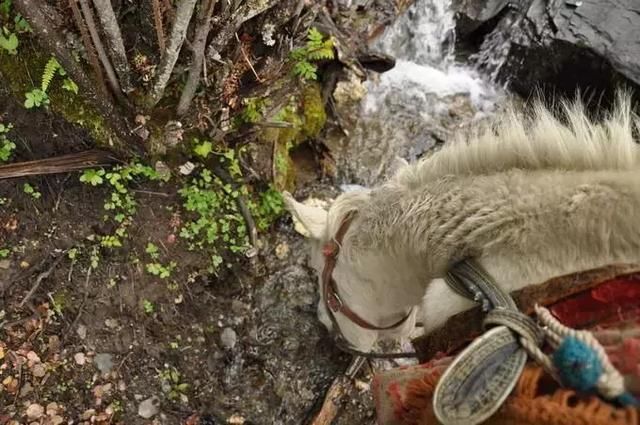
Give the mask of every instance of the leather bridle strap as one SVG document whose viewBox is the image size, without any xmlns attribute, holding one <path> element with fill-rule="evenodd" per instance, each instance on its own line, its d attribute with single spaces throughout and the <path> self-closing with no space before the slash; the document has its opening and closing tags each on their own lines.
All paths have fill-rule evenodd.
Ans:
<svg viewBox="0 0 640 425">
<path fill-rule="evenodd" d="M 337 258 L 344 238 L 355 215 L 355 210 L 347 214 L 343 220 L 334 238 L 325 244 L 323 248 L 323 253 L 325 257 L 325 263 L 322 276 L 323 293 L 325 304 L 335 325 L 334 313 L 340 313 L 359 326 L 365 329 L 372 330 L 389 330 L 397 327 L 403 324 L 411 316 L 411 311 L 405 316 L 394 324 L 383 327 L 372 324 L 358 315 L 343 302 L 338 293 L 336 283 L 332 276 L 333 271 L 337 262 Z"/>
</svg>

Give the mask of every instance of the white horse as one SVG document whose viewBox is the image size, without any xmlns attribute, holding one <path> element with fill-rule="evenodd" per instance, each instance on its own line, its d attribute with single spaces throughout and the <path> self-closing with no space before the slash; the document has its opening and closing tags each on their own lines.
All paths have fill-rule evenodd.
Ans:
<svg viewBox="0 0 640 425">
<path fill-rule="evenodd" d="M 413 331 L 418 310 L 427 333 L 439 327 L 451 316 L 472 307 L 472 303 L 449 288 L 442 278 L 452 264 L 466 257 L 474 257 L 505 291 L 510 292 L 558 276 L 616 263 L 640 263 L 640 147 L 633 140 L 633 132 L 640 130 L 640 121 L 632 114 L 628 96 L 620 95 L 614 110 L 601 121 L 591 122 L 579 102 L 563 103 L 560 119 L 539 103 L 525 114 L 511 109 L 490 125 L 482 125 L 451 142 L 431 156 L 415 164 L 402 167 L 390 180 L 376 188 L 341 194 L 328 209 L 304 205 L 285 193 L 287 209 L 306 228 L 311 245 L 311 265 L 321 274 L 325 264 L 322 246 L 335 237 L 345 216 L 355 214 L 342 241 L 332 276 L 342 302 L 359 317 L 376 327 L 388 327 L 408 315 L 407 320 L 390 330 L 368 330 L 340 312 L 333 313 L 340 332 L 358 350 L 369 351 L 377 340 L 406 337 Z M 319 319 L 331 330 L 333 325 L 320 290 Z"/>
</svg>

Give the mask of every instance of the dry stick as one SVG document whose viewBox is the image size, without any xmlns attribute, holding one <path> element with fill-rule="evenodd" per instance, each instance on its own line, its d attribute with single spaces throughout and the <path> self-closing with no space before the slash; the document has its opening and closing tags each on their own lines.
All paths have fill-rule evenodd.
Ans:
<svg viewBox="0 0 640 425">
<path fill-rule="evenodd" d="M 23 307 L 26 302 L 30 299 L 39 287 L 42 281 L 49 276 L 52 272 L 62 260 L 64 257 L 64 253 L 61 253 L 55 260 L 48 269 L 40 274 L 37 278 L 35 283 L 23 300 L 19 304 L 19 308 Z"/>
<path fill-rule="evenodd" d="M 91 8 L 87 0 L 79 0 L 83 15 L 91 37 L 99 58 L 105 70 L 109 84 L 114 94 L 118 97 L 122 98 L 122 94 L 116 75 L 99 36 Z"/>
<path fill-rule="evenodd" d="M 263 83 L 264 81 L 259 76 L 255 70 L 239 38 L 237 34 L 238 33 L 235 33 L 235 37 L 239 45 L 241 52 L 242 55 L 248 65 L 252 71 L 258 82 Z"/>
<path fill-rule="evenodd" d="M 179 4 L 171 31 L 169 41 L 165 53 L 162 57 L 157 74 L 150 96 L 148 106 L 152 107 L 156 105 L 162 97 L 168 83 L 174 67 L 177 61 L 181 47 L 186 37 L 188 26 L 194 11 L 196 0 L 182 0 Z"/>
<path fill-rule="evenodd" d="M 205 0 L 199 14 L 194 39 L 192 43 L 193 58 L 189 69 L 187 81 L 182 92 L 177 108 L 177 113 L 180 117 L 187 112 L 195 94 L 199 82 L 205 54 L 207 37 L 210 30 L 211 19 L 217 0 Z"/>
<path fill-rule="evenodd" d="M 105 35 L 107 40 L 107 46 L 113 65 L 118 76 L 121 88 L 126 94 L 133 90 L 130 77 L 130 69 L 119 25 L 110 0 L 92 0 L 101 23 Z"/>
<path fill-rule="evenodd" d="M 339 404 L 346 393 L 348 393 L 351 380 L 353 379 L 364 363 L 364 357 L 354 356 L 349 366 L 344 373 L 335 378 L 325 395 L 323 403 L 320 409 L 308 425 L 328 425 L 332 423 L 338 412 Z"/>
<path fill-rule="evenodd" d="M 103 95 L 109 97 L 109 93 L 105 84 L 104 76 L 98 60 L 97 55 L 86 27 L 81 13 L 76 3 L 78 0 L 68 0 L 69 4 L 72 10 L 75 23 L 81 33 L 81 37 L 89 59 L 89 61 L 93 70 Z"/>
<path fill-rule="evenodd" d="M 165 41 L 162 14 L 160 6 L 159 0 L 152 0 L 153 13 L 154 17 L 154 27 L 155 27 L 158 44 L 160 54 L 161 58 L 165 51 Z"/>
<path fill-rule="evenodd" d="M 117 162 L 114 156 L 110 153 L 106 151 L 95 149 L 91 150 L 58 156 L 37 160 L 0 165 L 0 180 L 26 176 L 64 173 L 102 166 L 107 166 Z"/>
</svg>

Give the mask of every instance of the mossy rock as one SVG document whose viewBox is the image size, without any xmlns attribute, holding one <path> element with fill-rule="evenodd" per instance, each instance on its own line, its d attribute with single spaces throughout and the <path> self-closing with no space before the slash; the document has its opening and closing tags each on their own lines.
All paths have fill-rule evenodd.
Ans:
<svg viewBox="0 0 640 425">
<path fill-rule="evenodd" d="M 293 162 L 289 155 L 289 151 L 304 141 L 317 137 L 326 123 L 326 113 L 322 99 L 321 86 L 316 82 L 311 82 L 303 85 L 297 94 L 292 95 L 289 103 L 278 111 L 274 117 L 274 121 L 290 123 L 290 127 L 284 128 L 264 128 L 259 139 L 265 143 L 276 145 L 274 155 L 275 185 L 278 190 L 292 190 L 295 183 L 295 171 Z"/>
</svg>

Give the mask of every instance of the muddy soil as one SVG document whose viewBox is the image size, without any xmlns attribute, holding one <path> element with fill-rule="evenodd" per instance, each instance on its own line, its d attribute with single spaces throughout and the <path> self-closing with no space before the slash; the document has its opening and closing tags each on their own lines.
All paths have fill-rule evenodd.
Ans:
<svg viewBox="0 0 640 425">
<path fill-rule="evenodd" d="M 92 235 L 106 234 L 103 205 L 110 191 L 80 183 L 78 173 L 0 181 L 0 247 L 12 251 L 0 263 L 0 423 L 80 423 L 163 424 L 204 423 L 303 424 L 318 407 L 331 381 L 346 368 L 350 358 L 337 350 L 316 318 L 317 280 L 306 264 L 307 249 L 301 237 L 293 231 L 289 217 L 284 215 L 262 239 L 263 245 L 257 258 L 242 260 L 218 275 L 197 274 L 206 258 L 200 253 L 191 251 L 176 234 L 181 212 L 180 180 L 164 184 L 146 183 L 131 189 L 139 205 L 126 243 L 122 248 L 91 251 L 97 244 Z M 64 153 L 92 145 L 85 132 L 48 113 L 26 111 L 4 96 L 0 100 L 2 117 L 15 125 L 10 137 L 19 145 L 19 160 L 47 157 L 51 152 Z M 350 396 L 335 423 L 366 424 L 374 423 L 370 395 L 363 388 Z M 160 246 L 160 260 L 179 264 L 169 279 L 162 279 L 145 272 L 147 242 Z M 304 192 L 330 194 L 333 189 L 317 181 Z M 42 195 L 37 199 L 23 190 L 26 182 Z M 366 369 L 359 378 L 368 381 Z"/>
</svg>

